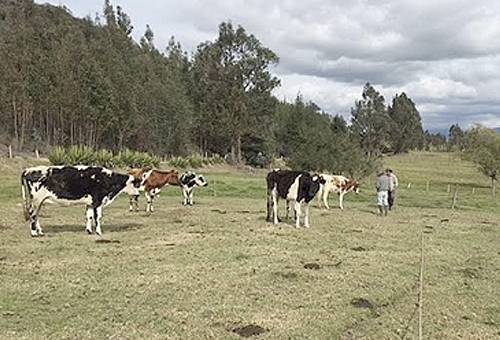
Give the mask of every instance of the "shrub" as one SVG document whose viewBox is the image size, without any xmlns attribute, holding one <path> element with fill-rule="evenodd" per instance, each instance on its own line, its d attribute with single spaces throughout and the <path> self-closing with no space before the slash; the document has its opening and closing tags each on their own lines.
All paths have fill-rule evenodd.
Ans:
<svg viewBox="0 0 500 340">
<path fill-rule="evenodd" d="M 104 149 L 103 149 L 96 151 L 94 155 L 96 157 L 95 158 L 93 163 L 96 165 L 100 165 L 106 167 L 114 167 L 115 165 L 115 159 L 113 154 L 110 150 Z"/>
<path fill-rule="evenodd" d="M 66 151 L 63 147 L 57 146 L 52 149 L 52 150 L 48 157 L 50 162 L 54 165 L 61 165 L 68 164 L 67 161 L 67 155 Z"/>
<path fill-rule="evenodd" d="M 108 167 L 145 167 L 147 166 L 158 167 L 160 162 L 160 157 L 143 152 L 134 151 L 129 149 L 125 149 L 114 155 L 110 150 L 105 149 L 95 150 L 87 146 L 72 146 L 67 149 L 60 147 L 54 147 L 48 158 L 53 165 L 94 165 Z"/>
</svg>

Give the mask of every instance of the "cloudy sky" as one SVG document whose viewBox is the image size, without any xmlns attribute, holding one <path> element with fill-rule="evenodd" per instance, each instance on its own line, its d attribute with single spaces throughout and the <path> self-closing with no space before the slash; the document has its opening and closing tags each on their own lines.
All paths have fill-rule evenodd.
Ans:
<svg viewBox="0 0 500 340">
<path fill-rule="evenodd" d="M 388 103 L 396 93 L 406 92 L 414 101 L 422 116 L 425 128 L 442 129 L 456 122 L 466 127 L 477 122 L 490 127 L 500 127 L 500 0 L 393 0 L 366 1 L 326 0 L 281 1 L 257 0 L 185 0 L 181 1 L 161 0 L 111 0 L 112 4 L 121 6 L 132 19 L 136 40 L 143 34 L 147 23 L 151 26 L 155 34 L 155 45 L 163 50 L 172 34 L 190 52 L 201 42 L 216 39 L 218 23 L 228 20 L 241 25 L 280 56 L 280 63 L 273 71 L 283 82 L 275 95 L 292 101 L 299 92 L 308 100 L 312 100 L 329 113 L 343 115 L 347 118 L 355 100 L 360 97 L 363 85 L 368 81 L 385 96 Z M 80 17 L 102 12 L 104 0 L 37 0 L 68 7 L 73 14 Z"/>
</svg>

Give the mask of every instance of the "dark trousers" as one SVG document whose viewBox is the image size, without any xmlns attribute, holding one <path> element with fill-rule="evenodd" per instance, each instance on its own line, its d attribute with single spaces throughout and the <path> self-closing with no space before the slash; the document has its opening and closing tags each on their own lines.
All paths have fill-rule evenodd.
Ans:
<svg viewBox="0 0 500 340">
<path fill-rule="evenodd" d="M 396 193 L 394 189 L 393 191 L 389 191 L 388 194 L 388 201 L 389 209 L 392 209 L 392 207 L 394 204 Z"/>
</svg>

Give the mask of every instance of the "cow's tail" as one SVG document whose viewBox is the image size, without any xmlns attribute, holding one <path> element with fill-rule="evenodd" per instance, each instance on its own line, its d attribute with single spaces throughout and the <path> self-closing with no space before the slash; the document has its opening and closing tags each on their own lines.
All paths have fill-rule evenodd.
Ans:
<svg viewBox="0 0 500 340">
<path fill-rule="evenodd" d="M 23 207 L 24 217 L 27 222 L 30 218 L 29 209 L 30 209 L 31 201 L 31 196 L 29 188 L 24 172 L 21 176 L 21 190 L 23 202 Z"/>
</svg>

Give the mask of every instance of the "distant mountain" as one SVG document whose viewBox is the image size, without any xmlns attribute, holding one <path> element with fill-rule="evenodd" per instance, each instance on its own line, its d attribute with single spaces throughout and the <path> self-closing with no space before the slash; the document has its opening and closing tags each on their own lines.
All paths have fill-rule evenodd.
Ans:
<svg viewBox="0 0 500 340">
<path fill-rule="evenodd" d="M 428 130 L 429 132 L 434 134 L 439 133 L 445 136 L 448 136 L 449 130 L 449 128 L 429 128 Z M 495 127 L 497 128 L 490 128 L 493 129 L 496 133 L 500 134 L 500 127 Z M 424 131 L 426 130 L 424 127 Z"/>
</svg>

